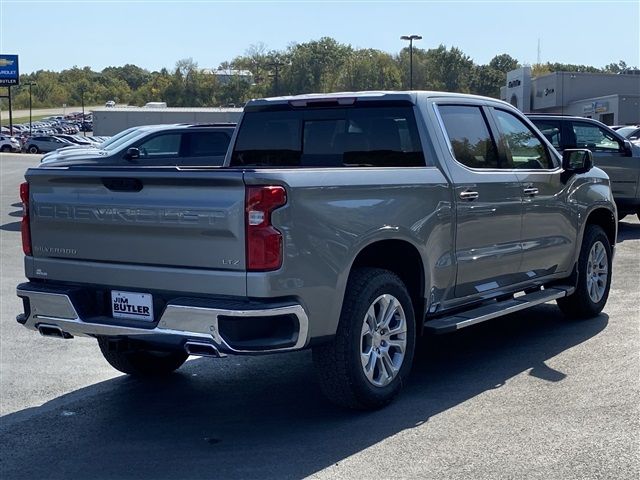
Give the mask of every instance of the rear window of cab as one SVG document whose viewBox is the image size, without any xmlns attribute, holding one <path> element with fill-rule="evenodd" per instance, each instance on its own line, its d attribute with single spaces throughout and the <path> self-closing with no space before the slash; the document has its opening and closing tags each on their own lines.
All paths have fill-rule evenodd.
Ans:
<svg viewBox="0 0 640 480">
<path fill-rule="evenodd" d="M 426 165 L 412 106 L 374 107 L 356 107 L 347 108 L 319 108 L 277 111 L 257 111 L 245 113 L 238 134 L 231 160 L 231 166 L 276 167 L 418 167 Z"/>
</svg>

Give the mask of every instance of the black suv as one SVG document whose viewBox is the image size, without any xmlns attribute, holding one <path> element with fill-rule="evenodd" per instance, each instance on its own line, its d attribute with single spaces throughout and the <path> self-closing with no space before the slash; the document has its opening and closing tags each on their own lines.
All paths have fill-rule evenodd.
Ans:
<svg viewBox="0 0 640 480">
<path fill-rule="evenodd" d="M 561 152 L 566 149 L 585 148 L 592 150 L 594 163 L 608 174 L 611 180 L 611 187 L 618 210 L 620 219 L 628 214 L 636 214 L 640 217 L 640 147 L 634 145 L 615 131 L 598 121 L 589 118 L 543 114 L 526 114 L 529 118 L 555 148 Z"/>
<path fill-rule="evenodd" d="M 59 150 L 44 156 L 42 162 L 50 166 L 71 166 L 75 164 L 84 164 L 93 163 L 101 165 L 146 166 L 221 166 L 235 128 L 234 123 L 216 123 L 212 124 L 182 124 L 138 126 L 123 131 L 98 146 L 76 146 Z"/>
</svg>

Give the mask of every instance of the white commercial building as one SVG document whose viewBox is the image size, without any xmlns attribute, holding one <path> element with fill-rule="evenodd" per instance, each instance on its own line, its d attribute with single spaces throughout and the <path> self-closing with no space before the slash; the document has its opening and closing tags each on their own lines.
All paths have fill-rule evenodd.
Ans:
<svg viewBox="0 0 640 480">
<path fill-rule="evenodd" d="M 507 73 L 507 84 L 501 88 L 501 98 L 524 112 L 564 114 L 596 119 L 608 125 L 640 124 L 640 75 L 632 73 L 622 74 L 589 73 L 573 72 L 556 72 L 538 77 L 532 77 L 530 67 L 523 67 Z"/>
</svg>

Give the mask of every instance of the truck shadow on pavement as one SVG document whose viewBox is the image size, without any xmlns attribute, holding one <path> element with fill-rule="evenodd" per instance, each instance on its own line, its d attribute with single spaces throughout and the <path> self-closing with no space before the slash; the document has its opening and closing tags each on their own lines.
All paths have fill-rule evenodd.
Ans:
<svg viewBox="0 0 640 480">
<path fill-rule="evenodd" d="M 21 228 L 21 222 L 9 222 L 11 223 L 7 223 L 0 226 L 0 230 L 7 231 L 16 232 L 20 232 Z"/>
<path fill-rule="evenodd" d="M 623 242 L 627 240 L 633 240 L 640 239 L 640 223 L 634 223 L 622 221 L 618 223 L 618 230 L 617 243 Z"/>
<path fill-rule="evenodd" d="M 1 469 L 4 478 L 118 478 L 122 479 L 209 478 L 302 478 L 335 464 L 387 438 L 429 422 L 431 418 L 486 391 L 502 387 L 511 378 L 524 372 L 548 382 L 562 382 L 566 375 L 547 366 L 545 361 L 599 334 L 608 324 L 607 314 L 582 322 L 565 321 L 555 305 L 545 305 L 449 335 L 426 337 L 421 342 L 411 378 L 395 404 L 376 412 L 347 412 L 334 407 L 324 399 L 314 381 L 310 351 L 260 357 L 229 357 L 221 360 L 199 359 L 189 361 L 175 374 L 164 380 L 140 381 L 123 376 L 70 393 L 41 406 L 0 418 L 0 434 L 3 439 Z"/>
<path fill-rule="evenodd" d="M 14 221 L 0 225 L 0 230 L 6 231 L 19 232 L 21 227 L 21 221 Z M 23 215 L 22 209 L 21 210 L 9 212 L 8 215 L 11 217 L 22 217 Z M 13 204 L 10 206 L 17 207 L 22 207 L 22 204 Z"/>
</svg>

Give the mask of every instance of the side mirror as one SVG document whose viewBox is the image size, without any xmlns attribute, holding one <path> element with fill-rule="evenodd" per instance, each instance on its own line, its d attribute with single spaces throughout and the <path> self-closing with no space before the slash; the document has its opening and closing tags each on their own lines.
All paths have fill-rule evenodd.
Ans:
<svg viewBox="0 0 640 480">
<path fill-rule="evenodd" d="M 593 166 L 593 159 L 591 151 L 587 149 L 567 149 L 563 151 L 562 166 L 565 172 L 572 174 L 576 174 L 588 172 Z"/>
<path fill-rule="evenodd" d="M 126 151 L 125 158 L 130 160 L 132 159 L 136 159 L 140 158 L 140 151 L 138 148 L 132 147 Z"/>
<path fill-rule="evenodd" d="M 623 149 L 625 156 L 632 157 L 633 155 L 633 151 L 631 142 L 628 140 L 624 140 Z"/>
</svg>

